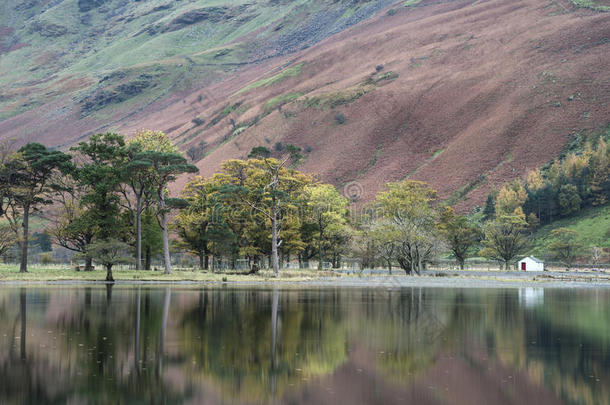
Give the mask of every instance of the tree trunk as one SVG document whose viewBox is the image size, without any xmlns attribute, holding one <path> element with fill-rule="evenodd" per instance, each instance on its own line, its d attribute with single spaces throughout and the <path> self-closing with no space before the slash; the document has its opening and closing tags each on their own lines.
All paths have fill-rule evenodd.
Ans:
<svg viewBox="0 0 610 405">
<path fill-rule="evenodd" d="M 85 267 L 84 271 L 93 271 L 92 258 L 90 257 L 86 257 L 85 262 Z"/>
<path fill-rule="evenodd" d="M 145 256 L 145 268 L 146 270 L 150 270 L 151 268 L 151 259 L 152 254 L 150 246 L 148 246 L 146 247 Z"/>
<path fill-rule="evenodd" d="M 141 290 L 139 286 L 136 298 L 136 320 L 134 342 L 134 367 L 138 376 L 140 374 L 139 355 L 140 350 L 139 349 L 140 332 L 141 316 Z"/>
<path fill-rule="evenodd" d="M 160 194 L 161 222 L 162 234 L 164 254 L 164 261 L 165 269 L 164 274 L 172 274 L 170 253 L 169 248 L 169 239 L 167 227 L 167 221 L 165 209 L 166 209 L 165 203 L 165 199 L 162 191 Z"/>
<path fill-rule="evenodd" d="M 204 255 L 204 260 L 203 267 L 204 265 L 204 270 L 209 270 L 209 254 L 207 251 Z M 233 269 L 235 268 L 234 264 L 234 260 L 233 263 Z"/>
<path fill-rule="evenodd" d="M 90 308 L 92 303 L 91 290 L 90 286 L 85 288 L 84 307 L 86 308 Z"/>
<path fill-rule="evenodd" d="M 199 265 L 201 270 L 204 270 L 204 254 L 203 252 L 199 252 L 198 256 L 199 258 Z"/>
<path fill-rule="evenodd" d="M 162 365 L 164 352 L 164 346 L 166 334 L 166 330 L 169 311 L 171 296 L 171 291 L 168 286 L 165 291 L 164 305 L 163 310 L 161 327 L 157 361 L 156 370 L 157 377 L 159 377 L 162 369 Z"/>
<path fill-rule="evenodd" d="M 277 214 L 277 209 L 275 201 L 275 196 L 273 200 L 272 217 L 272 254 L 273 270 L 275 277 L 279 276 L 279 266 L 278 249 Z"/>
<path fill-rule="evenodd" d="M 387 261 L 388 266 L 389 274 L 392 275 L 392 266 L 391 259 L 386 259 Z"/>
<path fill-rule="evenodd" d="M 114 283 L 115 280 L 114 280 L 112 272 L 112 265 L 106 265 L 107 272 L 106 281 Z"/>
<path fill-rule="evenodd" d="M 20 352 L 21 360 L 24 361 L 26 360 L 26 339 L 27 335 L 26 314 L 27 307 L 26 296 L 26 289 L 21 287 L 20 292 L 20 312 L 21 324 L 20 347 Z"/>
<path fill-rule="evenodd" d="M 27 273 L 28 250 L 29 228 L 29 205 L 24 205 L 23 220 L 22 226 L 23 228 L 23 240 L 21 248 L 22 249 L 21 256 L 20 268 L 19 273 Z"/>
<path fill-rule="evenodd" d="M 321 225 L 322 224 L 319 224 L 320 228 L 319 238 L 318 251 L 318 270 L 322 270 L 323 268 L 324 255 L 323 248 L 323 231 Z"/>
<path fill-rule="evenodd" d="M 465 264 L 465 260 L 462 258 L 458 258 L 458 261 L 460 270 L 464 270 Z"/>
<path fill-rule="evenodd" d="M 272 327 L 271 334 L 271 349 L 270 347 L 271 355 L 271 364 L 273 370 L 276 366 L 276 350 L 277 328 L 278 306 L 279 297 L 278 290 L 274 289 L 272 294 L 272 310 L 271 329 Z"/>
<path fill-rule="evenodd" d="M 203 251 L 204 259 L 203 268 L 204 270 L 208 270 L 209 266 L 208 255 L 209 257 L 210 252 L 207 239 L 203 243 Z"/>
<path fill-rule="evenodd" d="M 137 194 L 136 195 L 136 257 L 136 270 L 142 270 L 142 228 L 141 224 L 142 208 L 142 196 Z"/>
</svg>

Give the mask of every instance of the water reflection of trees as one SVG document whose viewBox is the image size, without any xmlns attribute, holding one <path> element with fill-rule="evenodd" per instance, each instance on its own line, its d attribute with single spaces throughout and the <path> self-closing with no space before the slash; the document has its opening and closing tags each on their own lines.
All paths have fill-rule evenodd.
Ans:
<svg viewBox="0 0 610 405">
<path fill-rule="evenodd" d="M 163 318 L 155 299 L 151 299 L 150 292 L 146 292 L 143 300 L 142 329 L 139 333 L 144 336 L 140 364 L 134 363 L 133 339 L 129 339 L 128 333 L 139 328 L 132 328 L 136 312 L 133 308 L 137 303 L 131 299 L 131 291 L 114 291 L 110 288 L 89 288 L 52 293 L 45 289 L 26 293 L 24 288 L 19 294 L 19 317 L 21 336 L 17 334 L 15 341 L 19 342 L 19 356 L 15 354 L 16 346 L 10 342 L 11 334 L 7 333 L 1 349 L 7 356 L 0 357 L 0 403 L 65 403 L 71 401 L 93 403 L 131 403 L 137 400 L 148 403 L 179 402 L 184 399 L 183 394 L 177 392 L 154 373 L 154 367 L 147 368 L 148 363 L 159 363 L 160 359 L 152 356 L 150 346 L 158 347 L 159 320 Z M 11 302 L 15 302 L 14 291 L 0 296 L 0 321 L 4 326 L 13 316 Z M 34 303 L 33 311 L 26 309 Z"/>
<path fill-rule="evenodd" d="M 473 290 L 464 290 L 456 295 L 453 313 L 445 331 L 448 342 L 468 342 L 472 346 L 486 348 L 488 358 L 527 374 L 533 384 L 546 386 L 567 403 L 580 404 L 600 404 L 610 402 L 610 388 L 600 381 L 610 381 L 610 309 L 606 303 L 610 298 L 610 291 L 596 291 L 593 297 L 590 290 L 557 289 L 538 291 L 534 305 L 519 300 L 519 290 L 498 290 L 491 294 Z M 481 361 L 471 356 L 469 350 L 462 350 L 462 356 L 476 365 Z M 462 344 L 462 349 L 467 348 L 468 344 Z M 544 299 L 540 300 L 540 294 L 544 294 Z"/>
<path fill-rule="evenodd" d="M 547 290 L 533 305 L 524 303 L 517 290 L 422 289 L 414 288 L 385 291 L 370 289 L 287 290 L 131 288 L 85 288 L 55 289 L 10 288 L 0 291 L 0 339 L 0 403 L 50 403 L 81 402 L 98 403 L 159 402 L 180 403 L 188 397 L 201 398 L 203 386 L 219 401 L 258 403 L 282 398 L 288 391 L 306 387 L 313 379 L 322 380 L 348 364 L 364 367 L 401 387 L 416 384 L 434 368 L 440 356 L 449 354 L 482 371 L 494 363 L 526 374 L 530 384 L 547 386 L 568 403 L 598 404 L 608 400 L 610 373 L 610 309 L 607 305 L 610 291 Z M 355 350 L 368 356 L 361 364 L 351 357 Z M 484 364 L 479 353 L 486 353 Z"/>
<path fill-rule="evenodd" d="M 212 379 L 215 385 L 220 388 L 221 394 L 243 399 L 262 401 L 269 398 L 281 396 L 287 387 L 301 384 L 305 380 L 332 372 L 346 360 L 345 330 L 341 322 L 341 312 L 339 307 L 332 303 L 337 299 L 331 294 L 318 298 L 317 292 L 295 292 L 231 290 L 220 294 L 215 291 L 201 291 L 196 306 L 185 312 L 182 327 L 184 337 L 185 355 L 192 361 L 191 378 Z"/>
<path fill-rule="evenodd" d="M 0 312 L 3 328 L 9 332 L 4 334 L 5 338 L 1 349 L 3 353 L 0 362 L 0 402 L 8 404 L 16 403 L 63 403 L 67 398 L 66 393 L 59 385 L 51 389 L 46 388 L 46 374 L 56 371 L 51 367 L 40 366 L 37 356 L 29 355 L 27 349 L 28 334 L 27 325 L 27 303 L 26 288 L 21 288 L 18 293 L 19 297 L 18 313 L 13 318 L 6 306 L 2 304 Z"/>
</svg>

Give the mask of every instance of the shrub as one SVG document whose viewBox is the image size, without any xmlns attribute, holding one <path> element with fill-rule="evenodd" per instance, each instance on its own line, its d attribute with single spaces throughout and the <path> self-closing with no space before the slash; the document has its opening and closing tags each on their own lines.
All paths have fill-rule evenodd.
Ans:
<svg viewBox="0 0 610 405">
<path fill-rule="evenodd" d="M 383 70 L 384 68 L 384 66 L 380 64 L 381 65 L 377 65 L 376 67 L 376 71 L 379 72 Z"/>
<path fill-rule="evenodd" d="M 206 121 L 198 117 L 196 117 L 192 119 L 192 122 L 195 126 L 199 126 L 204 124 L 205 122 Z"/>
<path fill-rule="evenodd" d="M 387 15 L 390 16 L 394 16 L 396 13 L 397 12 L 396 9 L 392 9 L 394 8 L 390 9 L 387 11 Z"/>
<path fill-rule="evenodd" d="M 284 145 L 280 142 L 276 142 L 274 146 L 274 149 L 279 152 L 283 151 L 284 149 Z"/>
<path fill-rule="evenodd" d="M 199 160 L 204 156 L 206 147 L 207 147 L 207 143 L 205 141 L 201 141 L 197 144 L 191 146 L 187 149 L 186 154 L 191 160 L 191 161 L 195 162 Z"/>
<path fill-rule="evenodd" d="M 346 118 L 344 114 L 342 113 L 336 113 L 334 119 L 335 117 L 335 121 L 340 125 L 344 124 L 346 122 Z"/>
<path fill-rule="evenodd" d="M 92 259 L 96 262 L 106 267 L 107 272 L 106 281 L 111 282 L 115 282 L 112 273 L 112 266 L 123 263 L 131 263 L 133 260 L 130 246 L 116 239 L 108 239 L 106 240 L 96 241 L 88 246 L 87 251 L 84 256 Z M 80 257 L 84 255 L 77 255 Z"/>
<path fill-rule="evenodd" d="M 52 264 L 56 263 L 56 260 L 53 258 L 52 253 L 48 252 L 43 252 L 45 253 L 40 253 L 39 258 L 41 264 L 46 265 Z"/>
</svg>

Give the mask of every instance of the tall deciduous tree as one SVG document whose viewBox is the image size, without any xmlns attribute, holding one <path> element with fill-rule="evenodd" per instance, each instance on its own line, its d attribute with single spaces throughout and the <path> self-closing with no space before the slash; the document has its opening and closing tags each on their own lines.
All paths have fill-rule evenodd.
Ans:
<svg viewBox="0 0 610 405">
<path fill-rule="evenodd" d="M 187 207 L 176 216 L 175 227 L 181 239 L 184 246 L 199 257 L 200 268 L 208 270 L 209 266 L 210 242 L 210 231 L 216 215 L 215 206 L 211 194 L 219 187 L 211 180 L 207 180 L 200 177 L 198 177 L 187 183 L 181 195 L 188 203 Z"/>
<path fill-rule="evenodd" d="M 6 224 L 0 224 L 0 256 L 4 256 L 14 245 L 15 239 L 14 233 L 10 226 Z"/>
<path fill-rule="evenodd" d="M 527 199 L 527 192 L 518 180 L 514 181 L 514 182 L 505 184 L 500 190 L 496 199 L 495 206 L 495 211 L 496 215 L 513 215 L 516 209 L 520 208 Z"/>
<path fill-rule="evenodd" d="M 582 245 L 577 240 L 578 232 L 562 227 L 551 231 L 552 236 L 556 239 L 546 246 L 556 259 L 566 266 L 568 271 L 573 265 L 577 258 L 582 252 Z"/>
<path fill-rule="evenodd" d="M 610 144 L 603 139 L 599 140 L 596 150 L 591 155 L 591 161 L 590 165 L 591 169 L 591 186 L 590 186 L 593 199 L 593 205 L 602 205 L 608 203 L 610 200 Z"/>
<path fill-rule="evenodd" d="M 54 221 L 50 228 L 50 232 L 53 239 L 57 244 L 69 250 L 82 254 L 86 253 L 88 245 L 93 242 L 95 236 L 98 231 L 98 227 L 94 217 L 92 209 L 81 204 L 81 200 L 85 193 L 84 188 L 71 176 L 64 176 L 61 180 L 62 189 L 58 194 L 56 199 L 57 205 L 57 209 L 54 216 Z M 93 270 L 91 257 L 85 257 L 85 271 L 89 271 Z"/>
<path fill-rule="evenodd" d="M 484 248 L 480 252 L 481 255 L 498 261 L 504 264 L 504 267 L 507 271 L 511 262 L 524 251 L 528 242 L 525 236 L 525 232 L 527 225 L 526 221 L 522 216 L 512 215 L 500 215 L 493 221 L 487 223 L 484 228 L 484 237 L 483 244 Z"/>
<path fill-rule="evenodd" d="M 451 207 L 445 207 L 440 216 L 438 227 L 454 256 L 459 263 L 460 269 L 464 270 L 464 265 L 469 251 L 481 238 L 482 234 L 480 229 L 477 225 L 470 223 L 468 219 L 462 215 L 456 215 L 454 211 Z"/>
<path fill-rule="evenodd" d="M 437 214 L 430 204 L 436 197 L 436 191 L 431 189 L 426 183 L 415 181 L 406 180 L 398 183 L 390 183 L 386 185 L 387 190 L 377 194 L 376 203 L 382 220 L 388 221 L 394 228 L 398 238 L 396 242 L 397 250 L 396 257 L 401 267 L 408 274 L 421 273 L 426 262 L 430 260 L 437 249 L 441 246 L 442 242 L 437 236 L 435 225 Z"/>
<path fill-rule="evenodd" d="M 349 201 L 344 197 L 340 195 L 334 186 L 327 184 L 315 184 L 306 188 L 306 192 L 307 206 L 313 222 L 316 227 L 316 237 L 318 248 L 318 269 L 321 270 L 325 259 L 326 248 L 332 249 L 333 240 L 339 243 L 340 239 L 334 239 L 333 236 L 340 234 L 343 228 L 347 227 L 347 212 Z"/>
<path fill-rule="evenodd" d="M 12 142 L 4 140 L 0 142 L 0 215 L 5 217 L 8 224 L 2 233 L 7 237 L 4 243 L 6 250 L 16 244 L 19 246 L 23 229 L 21 226 L 22 219 L 21 212 L 17 203 L 12 194 L 13 188 L 17 181 L 17 173 L 22 164 L 22 156 L 15 152 Z"/>
<path fill-rule="evenodd" d="M 290 207 L 291 201 L 297 189 L 304 187 L 306 177 L 285 167 L 300 158 L 300 150 L 290 145 L 286 149 L 289 153 L 281 159 L 276 159 L 264 157 L 250 160 L 246 166 L 244 173 L 246 174 L 245 181 L 240 185 L 234 183 L 224 187 L 223 193 L 236 199 L 271 222 L 271 253 L 274 275 L 279 276 L 279 261 L 278 248 L 283 243 L 280 237 L 282 216 L 286 209 Z M 259 155 L 254 149 L 250 157 Z"/>
<path fill-rule="evenodd" d="M 382 220 L 374 223 L 369 234 L 377 253 L 386 263 L 389 273 L 392 274 L 392 263 L 396 256 L 397 250 L 397 244 L 400 239 L 400 235 L 397 231 L 397 228 L 390 222 Z"/>
</svg>

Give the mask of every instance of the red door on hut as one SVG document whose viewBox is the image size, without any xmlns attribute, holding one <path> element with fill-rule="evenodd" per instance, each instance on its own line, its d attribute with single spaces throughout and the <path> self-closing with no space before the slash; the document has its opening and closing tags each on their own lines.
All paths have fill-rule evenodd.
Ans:
<svg viewBox="0 0 610 405">
<path fill-rule="evenodd" d="M 524 261 L 522 262 L 521 263 L 521 269 L 522 271 L 526 271 L 526 262 Z"/>
</svg>

